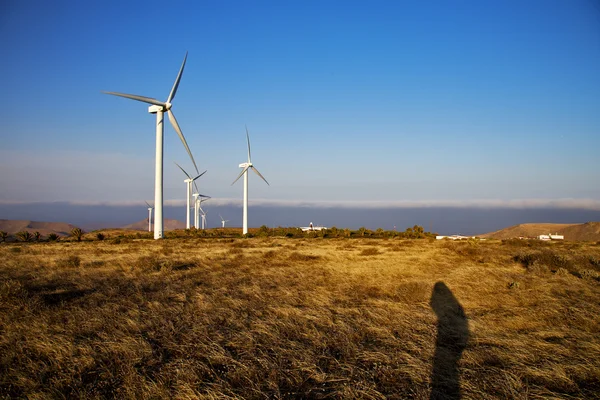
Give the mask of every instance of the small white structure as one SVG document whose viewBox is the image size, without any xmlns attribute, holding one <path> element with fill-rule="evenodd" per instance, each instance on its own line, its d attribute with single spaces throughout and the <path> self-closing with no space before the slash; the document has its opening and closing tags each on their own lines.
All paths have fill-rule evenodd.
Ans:
<svg viewBox="0 0 600 400">
<path fill-rule="evenodd" d="M 550 233 L 547 235 L 539 235 L 537 238 L 540 240 L 548 241 L 551 240 L 564 240 L 564 235 L 554 234 L 550 234 Z"/>
<path fill-rule="evenodd" d="M 326 230 L 327 228 L 323 226 L 314 226 L 312 222 L 311 221 L 308 227 L 300 227 L 300 228 L 303 232 L 316 231 Z"/>
<path fill-rule="evenodd" d="M 437 238 L 435 239 L 440 240 L 446 239 L 453 240 L 467 240 L 471 238 L 476 238 L 474 237 L 465 236 L 459 235 L 453 235 L 449 236 L 439 235 L 435 237 Z"/>
</svg>

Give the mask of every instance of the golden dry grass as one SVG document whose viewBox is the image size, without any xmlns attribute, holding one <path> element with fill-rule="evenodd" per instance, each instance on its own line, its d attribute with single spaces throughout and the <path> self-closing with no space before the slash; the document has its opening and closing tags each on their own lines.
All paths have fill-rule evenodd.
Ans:
<svg viewBox="0 0 600 400">
<path fill-rule="evenodd" d="M 417 398 L 599 398 L 600 389 L 600 246 L 591 244 L 496 242 L 447 242 L 423 240 L 254 238 L 250 239 L 171 239 L 160 241 L 130 238 L 120 241 L 0 244 L 0 397 L 61 398 L 340 398 Z"/>
</svg>

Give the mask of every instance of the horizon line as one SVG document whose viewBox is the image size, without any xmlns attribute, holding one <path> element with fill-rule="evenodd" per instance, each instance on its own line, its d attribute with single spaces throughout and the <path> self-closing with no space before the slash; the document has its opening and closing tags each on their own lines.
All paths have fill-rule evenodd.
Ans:
<svg viewBox="0 0 600 400">
<path fill-rule="evenodd" d="M 358 208 L 371 209 L 393 209 L 398 208 L 402 209 L 417 208 L 477 208 L 508 209 L 580 209 L 600 211 L 600 200 L 586 198 L 582 199 L 571 198 L 549 199 L 495 199 L 443 200 L 294 200 L 257 198 L 249 201 L 252 206 L 259 207 L 341 208 L 352 209 Z M 136 207 L 140 206 L 147 207 L 143 198 L 142 200 L 108 201 L 67 200 L 49 201 L 0 200 L 0 205 L 23 205 L 62 204 L 76 206 Z M 209 199 L 210 205 L 242 207 L 242 200 L 235 198 L 213 198 Z M 186 205 L 186 200 L 164 200 L 164 206 L 182 206 Z"/>
</svg>

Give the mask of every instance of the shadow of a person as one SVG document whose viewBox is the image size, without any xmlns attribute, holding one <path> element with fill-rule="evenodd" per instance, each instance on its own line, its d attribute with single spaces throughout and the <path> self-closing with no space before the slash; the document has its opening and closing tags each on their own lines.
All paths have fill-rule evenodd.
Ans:
<svg viewBox="0 0 600 400">
<path fill-rule="evenodd" d="M 469 333 L 467 317 L 462 307 L 449 288 L 442 282 L 437 282 L 433 287 L 430 305 L 438 317 L 436 348 L 434 354 L 431 381 L 430 400 L 447 399 L 460 399 L 460 373 L 458 364 L 468 341 Z"/>
</svg>

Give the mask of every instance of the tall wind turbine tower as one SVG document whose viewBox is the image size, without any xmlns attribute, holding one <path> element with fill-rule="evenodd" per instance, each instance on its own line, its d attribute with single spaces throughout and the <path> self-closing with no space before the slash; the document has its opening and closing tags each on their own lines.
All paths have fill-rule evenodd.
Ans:
<svg viewBox="0 0 600 400">
<path fill-rule="evenodd" d="M 154 239 L 162 239 L 164 228 L 163 211 L 163 153 L 164 133 L 163 116 L 166 111 L 173 127 L 183 144 L 195 167 L 197 173 L 199 173 L 194 159 L 185 138 L 171 109 L 173 100 L 177 91 L 185 65 L 187 58 L 187 52 L 170 93 L 166 101 L 162 102 L 153 98 L 136 95 L 114 92 L 103 92 L 111 95 L 123 97 L 150 104 L 148 111 L 152 114 L 156 114 L 156 149 L 155 172 L 155 210 Z"/>
<path fill-rule="evenodd" d="M 194 201 L 194 228 L 198 229 L 199 227 L 199 221 L 198 206 L 199 198 L 198 200 L 199 194 L 200 193 L 193 193 Z"/>
<path fill-rule="evenodd" d="M 151 232 L 152 230 L 152 213 L 153 207 L 151 207 L 149 203 L 145 201 L 145 202 L 148 207 L 149 214 L 148 221 L 148 231 Z"/>
<path fill-rule="evenodd" d="M 247 219 L 248 215 L 248 169 L 252 169 L 255 173 L 269 185 L 267 181 L 253 165 L 251 161 L 251 156 L 249 136 L 248 130 L 246 125 L 247 142 L 248 150 L 248 161 L 244 163 L 239 164 L 239 167 L 243 169 L 236 179 L 234 181 L 232 185 L 244 174 L 244 181 L 243 204 L 243 234 L 248 234 L 248 223 Z"/>
<path fill-rule="evenodd" d="M 187 198 L 186 203 L 187 201 L 186 216 L 186 229 L 190 229 L 190 198 L 192 191 L 192 185 L 195 181 L 196 180 L 207 172 L 208 171 L 205 171 L 201 174 L 198 175 L 194 178 L 191 177 L 179 164 L 175 163 L 187 177 L 188 178 L 184 180 L 184 183 L 186 183 L 187 191 Z"/>
</svg>

